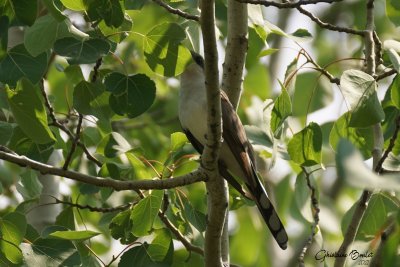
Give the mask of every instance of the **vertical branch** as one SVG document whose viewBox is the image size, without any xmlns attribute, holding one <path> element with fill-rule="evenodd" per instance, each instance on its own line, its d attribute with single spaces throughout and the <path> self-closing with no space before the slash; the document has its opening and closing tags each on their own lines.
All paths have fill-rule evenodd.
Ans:
<svg viewBox="0 0 400 267">
<path fill-rule="evenodd" d="M 205 82 L 207 93 L 207 120 L 208 124 L 207 137 L 207 141 L 202 158 L 202 165 L 208 173 L 209 180 L 206 184 L 208 195 L 208 206 L 207 227 L 205 235 L 205 243 L 204 247 L 205 259 L 205 266 L 222 266 L 221 251 L 221 240 L 228 202 L 228 197 L 226 191 L 226 185 L 223 179 L 219 177 L 218 168 L 218 155 L 221 144 L 222 129 L 220 96 L 218 74 L 218 55 L 216 43 L 215 22 L 215 4 L 213 0 L 201 0 L 201 15 L 200 19 L 202 32 L 205 58 Z"/>
<path fill-rule="evenodd" d="M 248 19 L 247 4 L 239 2 L 235 0 L 228 0 L 228 15 L 227 20 L 228 24 L 227 37 L 227 43 L 224 66 L 223 65 L 222 88 L 227 94 L 233 106 L 237 108 L 240 99 L 241 93 L 243 71 L 248 45 L 248 41 L 247 37 L 248 33 Z"/>
<path fill-rule="evenodd" d="M 243 76 L 243 71 L 248 45 L 248 41 L 247 37 L 248 33 L 248 17 L 247 4 L 239 2 L 235 0 L 228 0 L 228 13 L 227 22 L 228 27 L 227 32 L 227 44 L 225 57 L 225 61 L 223 66 L 222 83 L 222 88 L 227 94 L 234 107 L 237 108 L 241 96 Z M 225 218 L 225 222 L 222 236 L 221 247 L 222 259 L 224 263 L 229 265 L 229 246 L 228 223 L 228 209 Z M 227 184 L 225 180 L 223 180 L 227 196 L 229 193 Z"/>
<path fill-rule="evenodd" d="M 367 15 L 366 13 L 367 20 L 366 29 L 364 35 L 366 62 L 366 72 L 375 78 L 376 75 L 376 62 L 380 60 L 376 60 L 376 56 L 381 56 L 375 54 L 376 52 L 374 36 L 374 0 L 368 0 L 366 7 L 367 7 Z M 348 250 L 349 247 L 354 240 L 362 219 L 365 213 L 370 198 L 372 194 L 372 192 L 368 190 L 364 190 L 359 200 L 347 230 L 346 231 L 343 242 L 338 251 L 338 254 L 345 254 Z M 380 123 L 373 125 L 374 147 L 372 152 L 373 160 L 373 168 L 376 172 L 376 168 L 381 158 L 384 141 L 382 130 Z M 342 267 L 345 263 L 346 257 L 337 257 L 335 261 L 335 267 Z"/>
</svg>

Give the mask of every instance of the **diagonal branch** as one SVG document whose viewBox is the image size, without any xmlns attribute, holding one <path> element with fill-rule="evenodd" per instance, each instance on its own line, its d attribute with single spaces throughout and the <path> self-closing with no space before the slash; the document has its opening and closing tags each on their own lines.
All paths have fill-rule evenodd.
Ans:
<svg viewBox="0 0 400 267">
<path fill-rule="evenodd" d="M 51 105 L 46 92 L 44 88 L 43 81 L 42 79 L 40 83 L 40 86 L 41 92 L 44 99 L 45 105 L 48 110 L 49 114 L 49 118 L 50 117 L 52 121 L 49 125 L 55 126 L 67 134 L 70 139 L 75 140 L 75 137 L 73 133 L 63 124 L 59 122 L 55 116 L 55 113 L 53 108 Z M 83 151 L 88 159 L 93 162 L 98 166 L 101 167 L 102 163 L 98 160 L 89 152 L 87 148 L 82 142 L 78 140 L 77 144 Z"/>
<path fill-rule="evenodd" d="M 328 23 L 322 21 L 317 17 L 310 12 L 306 10 L 300 6 L 296 6 L 297 10 L 308 17 L 318 25 L 322 28 L 328 29 L 328 30 L 346 33 L 355 35 L 364 36 L 365 32 L 365 31 L 356 30 L 351 28 L 343 27 L 342 27 Z"/>
<path fill-rule="evenodd" d="M 199 21 L 199 16 L 190 14 L 183 11 L 179 9 L 174 8 L 169 5 L 161 0 L 153 0 L 153 2 L 154 2 L 165 9 L 172 14 L 178 15 L 179 16 L 190 20 Z"/>
<path fill-rule="evenodd" d="M 23 167 L 28 167 L 43 174 L 50 174 L 97 186 L 102 187 L 108 187 L 117 191 L 128 190 L 136 190 L 140 189 L 144 190 L 157 189 L 169 189 L 207 180 L 207 174 L 202 168 L 188 174 L 173 178 L 167 179 L 153 179 L 129 181 L 122 181 L 109 178 L 103 178 L 89 175 L 69 170 L 66 170 L 42 163 L 17 154 L 4 146 L 0 146 L 0 159 L 16 164 Z"/>
<path fill-rule="evenodd" d="M 288 2 L 286 1 L 282 2 L 278 2 L 266 0 L 237 0 L 238 2 L 251 4 L 255 4 L 262 5 L 266 7 L 268 7 L 272 6 L 280 9 L 289 8 L 296 8 L 305 5 L 309 5 L 322 3 L 326 3 L 330 4 L 343 1 L 344 0 L 302 0 L 294 2 Z"/>
</svg>

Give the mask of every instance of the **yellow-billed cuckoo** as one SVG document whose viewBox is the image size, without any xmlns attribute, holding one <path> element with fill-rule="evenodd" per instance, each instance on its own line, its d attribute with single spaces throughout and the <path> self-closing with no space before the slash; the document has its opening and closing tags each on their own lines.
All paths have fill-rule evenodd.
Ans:
<svg viewBox="0 0 400 267">
<path fill-rule="evenodd" d="M 254 200 L 260 212 L 272 234 L 279 245 L 283 249 L 287 248 L 288 237 L 283 225 L 278 216 L 267 194 L 263 185 L 257 176 L 254 154 L 252 147 L 248 140 L 243 126 L 233 107 L 225 93 L 221 90 L 221 103 L 223 126 L 223 142 L 220 150 L 219 159 L 219 172 L 231 185 L 243 194 L 240 184 L 233 178 L 232 174 L 237 177 L 243 180 L 250 194 L 250 198 Z M 199 54 L 192 52 L 193 63 L 188 66 L 181 76 L 181 85 L 179 101 L 179 118 L 183 129 L 189 140 L 197 151 L 201 154 L 206 143 L 207 123 L 207 103 L 204 70 L 204 60 Z"/>
</svg>

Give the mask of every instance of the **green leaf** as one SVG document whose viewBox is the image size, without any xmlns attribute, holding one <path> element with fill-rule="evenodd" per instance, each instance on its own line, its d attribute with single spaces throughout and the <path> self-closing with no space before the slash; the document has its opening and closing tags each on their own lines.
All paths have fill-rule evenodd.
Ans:
<svg viewBox="0 0 400 267">
<path fill-rule="evenodd" d="M 12 135 L 13 131 L 14 124 L 13 126 L 13 124 L 1 121 L 0 122 L 0 145 L 6 145 L 10 139 Z"/>
<path fill-rule="evenodd" d="M 188 141 L 188 140 L 185 134 L 181 132 L 174 132 L 176 133 L 172 133 L 170 137 L 171 141 L 171 146 L 170 150 L 173 151 L 177 151 L 183 148 L 183 147 Z"/>
<path fill-rule="evenodd" d="M 45 15 L 36 20 L 34 24 L 26 30 L 24 37 L 24 42 L 25 46 L 29 53 L 33 56 L 37 56 L 42 53 L 47 51 L 52 48 L 55 41 L 62 38 L 75 36 L 77 38 L 84 38 L 82 34 L 78 35 L 79 31 L 78 33 L 74 28 L 68 19 L 61 21 L 57 21 L 53 16 L 49 15 Z"/>
<path fill-rule="evenodd" d="M 303 29 L 298 29 L 290 35 L 293 35 L 291 36 L 302 38 L 312 38 L 312 35 L 307 31 L 309 30 Z"/>
<path fill-rule="evenodd" d="M 258 55 L 259 58 L 263 57 L 268 56 L 275 53 L 275 52 L 279 51 L 279 49 L 271 48 L 267 48 L 269 49 L 262 50 Z"/>
<path fill-rule="evenodd" d="M 57 231 L 50 234 L 49 236 L 67 240 L 76 241 L 83 241 L 91 238 L 100 234 L 100 233 L 92 231 L 86 230 L 82 231 Z"/>
<path fill-rule="evenodd" d="M 38 144 L 34 142 L 29 138 L 25 134 L 20 127 L 15 127 L 11 139 L 8 146 L 15 152 L 20 155 L 24 155 L 31 159 L 39 161 L 46 164 L 50 156 L 54 149 L 53 142 L 45 144 Z"/>
<path fill-rule="evenodd" d="M 149 170 L 148 166 L 145 165 L 142 160 L 141 160 L 132 152 L 131 152 L 124 153 L 128 159 L 129 163 L 132 167 L 134 171 L 135 177 L 132 178 L 135 179 L 139 179 L 151 177 L 151 174 Z"/>
<path fill-rule="evenodd" d="M 69 9 L 76 11 L 84 11 L 86 8 L 85 3 L 84 5 L 85 0 L 59 0 L 61 1 L 63 5 Z"/>
<path fill-rule="evenodd" d="M 311 192 L 307 184 L 306 177 L 303 171 L 297 177 L 296 179 L 294 191 L 294 196 L 295 202 L 297 207 L 304 219 L 308 221 L 309 222 L 313 222 L 314 220 L 312 212 L 311 197 Z"/>
<path fill-rule="evenodd" d="M 19 81 L 15 90 L 13 90 L 6 88 L 7 92 L 8 102 L 15 119 L 18 124 L 27 136 L 33 140 L 36 144 L 45 144 L 56 140 L 48 126 L 47 115 L 44 105 L 38 94 L 39 88 L 33 86 L 25 77 Z"/>
<path fill-rule="evenodd" d="M 102 141 L 99 144 L 97 148 L 96 152 L 110 158 L 116 157 L 118 155 L 126 152 L 132 149 L 132 148 L 128 141 L 120 134 L 116 132 L 112 132 L 104 137 Z"/>
<path fill-rule="evenodd" d="M 349 103 L 352 114 L 349 126 L 354 127 L 367 127 L 380 122 L 384 119 L 384 112 L 376 93 L 377 86 L 374 78 L 364 72 L 357 70 L 347 70 L 341 75 L 340 84 L 341 90 L 347 102 Z"/>
<path fill-rule="evenodd" d="M 5 215 L 4 217 L 0 218 L 0 250 L 5 256 L 9 261 L 15 264 L 21 263 L 22 259 L 22 254 L 19 246 L 22 241 L 24 236 L 26 232 L 27 224 L 25 216 L 18 212 L 13 212 Z"/>
<path fill-rule="evenodd" d="M 6 54 L 7 52 L 8 39 L 8 36 L 9 20 L 7 16 L 0 16 L 0 59 L 1 61 Z"/>
<path fill-rule="evenodd" d="M 29 26 L 33 24 L 36 18 L 38 10 L 38 7 L 37 0 L 11 0 L 11 4 L 15 13 L 15 15 L 19 21 Z"/>
<path fill-rule="evenodd" d="M 164 229 L 161 229 L 156 231 L 156 233 L 155 237 L 152 242 L 149 246 L 147 251 L 149 256 L 153 261 L 160 262 L 168 262 L 168 257 L 170 253 L 170 257 L 173 250 L 173 246 L 171 234 L 168 230 Z"/>
<path fill-rule="evenodd" d="M 19 79 L 23 77 L 27 78 L 34 84 L 38 83 L 44 74 L 46 70 L 47 66 L 47 57 L 46 53 L 42 53 L 36 57 L 31 56 L 26 49 L 23 44 L 21 44 L 14 47 L 6 53 L 7 54 L 0 63 L 0 82 L 7 84 L 14 87 Z"/>
<path fill-rule="evenodd" d="M 109 40 L 114 42 L 119 43 L 125 39 L 129 34 L 132 28 L 133 24 L 132 20 L 131 19 L 128 15 L 125 15 L 122 23 L 118 28 L 112 27 L 107 26 L 105 22 L 104 21 L 100 22 L 99 27 L 100 30 L 105 37 Z"/>
<path fill-rule="evenodd" d="M 386 14 L 387 16 L 396 27 L 400 26 L 400 6 L 396 0 L 386 0 Z"/>
<path fill-rule="evenodd" d="M 400 191 L 400 180 L 398 179 L 398 175 L 392 174 L 384 174 L 379 176 L 366 167 L 360 152 L 356 150 L 352 144 L 347 140 L 341 140 L 338 145 L 336 157 L 337 168 L 338 176 L 343 179 L 349 184 L 357 188 L 375 190 L 379 189 L 383 190 L 392 191 Z"/>
<path fill-rule="evenodd" d="M 191 59 L 191 55 L 188 49 L 181 45 L 181 43 L 186 37 L 184 29 L 176 23 L 164 23 L 156 26 L 148 32 L 143 41 L 145 58 L 147 63 L 152 70 L 158 74 L 168 77 L 176 76 L 183 72 L 186 64 Z"/>
<path fill-rule="evenodd" d="M 283 130 L 283 126 L 285 121 L 292 113 L 292 106 L 291 101 L 289 95 L 287 91 L 283 85 L 281 85 L 282 92 L 277 98 L 274 103 L 274 106 L 272 110 L 271 119 L 271 129 L 273 133 L 275 138 L 279 139 L 281 136 Z"/>
<path fill-rule="evenodd" d="M 290 156 L 293 161 L 303 166 L 311 166 L 317 164 L 321 164 L 322 160 L 322 156 L 321 152 L 322 146 L 322 132 L 320 127 L 318 124 L 311 122 L 308 126 L 301 131 L 295 134 L 288 144 L 288 151 Z"/>
<path fill-rule="evenodd" d="M 59 22 L 60 22 L 67 18 L 64 14 L 61 13 L 61 12 L 55 4 L 54 0 L 43 0 L 43 2 L 50 14 Z"/>
<path fill-rule="evenodd" d="M 384 228 L 389 218 L 391 213 L 396 212 L 399 210 L 398 200 L 390 196 L 380 193 L 373 195 L 370 200 L 357 232 L 355 239 L 360 240 L 367 241 L 375 239 L 377 235 L 380 235 Z M 341 226 L 343 234 L 348 227 L 355 209 L 359 202 L 356 202 L 346 213 L 343 218 Z"/>
<path fill-rule="evenodd" d="M 328 79 L 320 76 L 320 73 L 316 72 L 308 72 L 297 75 L 296 73 L 297 69 L 295 68 L 291 70 L 293 75 L 295 75 L 294 79 L 295 83 L 295 89 L 293 97 L 293 116 L 304 116 L 315 111 L 323 108 L 330 104 L 333 100 L 332 86 Z M 292 84 L 292 80 L 290 84 Z"/>
<path fill-rule="evenodd" d="M 22 174 L 21 175 L 21 184 L 18 184 L 17 187 L 18 192 L 20 192 L 22 196 L 23 196 L 25 200 L 30 199 L 37 198 L 40 196 L 43 187 L 38 178 L 35 172 L 29 169 L 28 169 Z"/>
<path fill-rule="evenodd" d="M 126 10 L 141 10 L 144 5 L 146 1 L 147 0 L 124 0 L 124 6 Z"/>
<path fill-rule="evenodd" d="M 109 225 L 110 232 L 112 237 L 117 240 L 120 240 L 121 244 L 128 244 L 136 240 L 136 238 L 132 233 L 132 228 L 133 224 L 130 218 L 131 214 L 131 210 L 127 210 L 119 213 L 114 217 Z"/>
<path fill-rule="evenodd" d="M 206 222 L 207 224 L 206 216 L 205 214 L 197 210 L 196 210 L 188 201 L 184 203 L 184 211 L 187 218 L 190 223 L 200 232 L 204 232 L 206 229 Z"/>
<path fill-rule="evenodd" d="M 61 211 L 59 215 L 56 218 L 55 224 L 58 225 L 65 227 L 70 230 L 75 230 L 75 221 L 73 209 L 71 206 L 69 206 Z"/>
<path fill-rule="evenodd" d="M 146 242 L 145 244 L 131 248 L 122 255 L 118 265 L 118 267 L 131 267 L 133 262 L 134 264 L 135 262 L 135 267 L 170 267 L 171 265 L 170 263 L 158 262 L 152 260 L 149 255 L 148 252 L 149 245 Z"/>
<path fill-rule="evenodd" d="M 393 64 L 393 68 L 399 73 L 400 73 L 400 57 L 398 53 L 393 49 L 388 49 L 387 52 L 389 56 L 389 58 L 392 64 Z"/>
<path fill-rule="evenodd" d="M 78 40 L 72 37 L 65 37 L 67 38 L 58 39 L 54 44 L 54 52 L 61 56 L 65 56 L 70 64 L 89 64 L 94 63 L 101 57 L 105 56 L 109 52 L 110 48 L 110 44 L 105 40 L 97 38 L 86 40 Z"/>
<path fill-rule="evenodd" d="M 85 81 L 79 82 L 74 89 L 73 96 L 73 107 L 80 113 L 86 115 L 91 115 L 95 116 L 99 119 L 103 120 L 107 120 L 111 117 L 112 113 L 109 107 L 108 103 L 108 99 L 110 94 L 106 92 L 104 86 L 101 84 L 96 83 L 96 84 Z"/>
<path fill-rule="evenodd" d="M 95 21 L 100 22 L 98 21 L 104 20 L 107 26 L 112 27 L 118 28 L 123 23 L 124 17 L 124 12 L 122 8 L 121 4 L 119 0 L 97 0 L 90 2 L 87 8 L 87 18 L 91 21 Z"/>
<path fill-rule="evenodd" d="M 24 261 L 27 266 L 44 266 L 48 267 L 71 266 L 82 266 L 79 254 L 76 249 L 72 242 L 68 240 L 58 239 L 47 239 L 39 238 L 32 243 L 34 244 L 22 243 L 20 246 L 24 255 Z"/>
<path fill-rule="evenodd" d="M 390 90 L 391 97 L 392 103 L 398 108 L 396 109 L 400 109 L 400 75 L 398 74 L 393 80 L 389 88 Z"/>
<path fill-rule="evenodd" d="M 114 112 L 121 116 L 125 115 L 131 118 L 137 117 L 150 108 L 155 99 L 156 87 L 154 82 L 144 74 L 138 74 L 130 76 L 115 72 L 113 72 L 106 77 L 104 82 L 107 90 L 111 92 L 112 94 L 109 99 L 110 105 Z"/>
<path fill-rule="evenodd" d="M 364 128 L 354 128 L 349 126 L 350 118 L 351 116 L 349 112 L 347 112 L 340 117 L 334 124 L 330 133 L 329 140 L 330 146 L 335 150 L 335 152 L 341 138 L 343 138 L 348 140 L 359 149 L 365 159 L 371 157 L 371 152 L 373 149 L 374 140 L 373 142 L 373 132 L 371 127 L 363 129 Z"/>
<path fill-rule="evenodd" d="M 149 235 L 152 229 L 154 221 L 160 209 L 163 198 L 163 190 L 153 190 L 150 195 L 140 201 L 133 209 L 131 215 L 131 219 L 133 223 L 132 234 L 136 236 L 144 236 Z"/>
</svg>

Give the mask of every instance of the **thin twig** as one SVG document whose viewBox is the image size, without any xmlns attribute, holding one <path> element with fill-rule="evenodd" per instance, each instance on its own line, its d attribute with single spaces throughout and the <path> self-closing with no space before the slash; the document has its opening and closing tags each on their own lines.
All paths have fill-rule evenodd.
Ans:
<svg viewBox="0 0 400 267">
<path fill-rule="evenodd" d="M 201 168 L 193 172 L 184 175 L 169 179 L 153 179 L 129 181 L 122 181 L 109 178 L 98 177 L 56 167 L 33 160 L 25 156 L 21 156 L 13 152 L 3 146 L 0 146 L 0 159 L 16 164 L 23 167 L 29 167 L 34 170 L 38 171 L 43 174 L 49 174 L 58 176 L 101 187 L 108 187 L 117 191 L 128 190 L 136 190 L 140 189 L 144 190 L 155 189 L 168 189 L 183 186 L 202 181 L 208 181 L 208 176 L 206 171 Z"/>
<path fill-rule="evenodd" d="M 262 5 L 266 7 L 272 6 L 280 9 L 289 8 L 296 8 L 305 5 L 309 5 L 322 3 L 326 3 L 330 4 L 343 1 L 344 0 L 302 0 L 294 2 L 286 2 L 288 1 L 283 2 L 279 2 L 264 0 L 237 0 L 238 2 L 252 4 Z"/>
<path fill-rule="evenodd" d="M 40 85 L 41 92 L 44 99 L 45 105 L 48 110 L 49 116 L 51 119 L 53 121 L 48 124 L 56 127 L 63 131 L 68 135 L 70 139 L 75 139 L 75 137 L 71 131 L 63 124 L 59 122 L 55 116 L 55 113 L 53 108 L 51 105 L 46 92 L 45 91 L 43 83 L 43 80 L 41 80 Z M 78 141 L 77 145 L 83 150 L 89 160 L 93 162 L 98 166 L 101 167 L 102 163 L 99 161 L 93 156 L 91 154 L 88 150 L 86 146 L 80 141 Z"/>
<path fill-rule="evenodd" d="M 383 155 L 378 162 L 375 168 L 375 172 L 380 173 L 382 173 L 383 169 L 382 166 L 385 160 L 386 160 L 390 153 L 393 149 L 395 145 L 396 139 L 397 139 L 400 128 L 400 116 L 398 116 L 395 121 L 395 129 L 393 134 L 390 140 L 388 148 L 384 151 Z"/>
<path fill-rule="evenodd" d="M 314 237 L 317 232 L 317 228 L 319 223 L 319 215 L 320 211 L 318 197 L 316 188 L 312 184 L 310 178 L 311 173 L 308 172 L 305 167 L 302 167 L 303 172 L 304 172 L 307 183 L 307 185 L 311 192 L 311 202 L 313 210 L 313 214 L 314 222 L 311 227 L 311 233 L 306 242 L 298 258 L 299 264 L 300 266 L 304 266 L 304 258 L 307 251 L 311 244 Z"/>
<path fill-rule="evenodd" d="M 82 127 L 83 115 L 79 113 L 78 123 L 77 125 L 75 137 L 72 143 L 71 148 L 68 155 L 67 156 L 64 164 L 63 167 L 64 170 L 68 169 L 68 167 L 72 159 L 72 157 L 76 149 L 76 147 L 80 139 L 80 135 Z"/>
<path fill-rule="evenodd" d="M 393 69 L 390 70 L 385 72 L 379 75 L 377 75 L 375 79 L 377 80 L 375 81 L 378 81 L 382 79 L 386 78 L 390 76 L 398 73 L 397 70 Z"/>
<path fill-rule="evenodd" d="M 161 0 L 153 0 L 153 2 L 154 2 L 165 9 L 172 14 L 178 15 L 179 16 L 190 20 L 199 21 L 199 16 L 190 14 L 183 11 L 179 9 L 174 8 L 169 5 Z"/>
<path fill-rule="evenodd" d="M 63 204 L 74 207 L 80 209 L 86 209 L 93 212 L 107 213 L 112 212 L 119 211 L 123 211 L 128 209 L 132 206 L 138 203 L 136 202 L 138 201 L 129 203 L 115 207 L 105 208 L 95 207 L 88 205 L 81 205 L 77 203 L 74 203 L 66 201 L 61 200 L 53 196 L 51 197 L 54 198 L 55 202 L 56 203 L 49 203 L 52 204 Z"/>
<path fill-rule="evenodd" d="M 193 251 L 194 252 L 201 255 L 204 255 L 204 252 L 202 248 L 194 245 L 188 240 L 183 236 L 183 235 L 172 223 L 165 215 L 164 213 L 160 212 L 158 213 L 159 217 L 168 228 L 185 247 L 189 252 Z"/>
<path fill-rule="evenodd" d="M 340 85 L 340 79 L 336 77 L 335 77 L 324 68 L 323 68 L 306 52 L 303 48 L 300 52 L 307 60 L 307 62 L 312 63 L 310 64 L 314 65 L 316 71 L 317 70 L 318 71 L 329 79 L 331 83 L 336 83 L 334 84 Z"/>
<path fill-rule="evenodd" d="M 373 31 L 373 39 L 375 43 L 375 46 L 376 66 L 378 66 L 383 63 L 382 54 L 382 43 L 379 38 L 376 31 Z"/>
<path fill-rule="evenodd" d="M 351 28 L 346 27 L 342 27 L 328 23 L 322 21 L 317 17 L 310 12 L 306 10 L 300 6 L 296 6 L 297 10 L 308 17 L 318 25 L 322 28 L 324 28 L 333 31 L 346 33 L 355 35 L 364 36 L 365 31 L 356 30 Z"/>
</svg>

